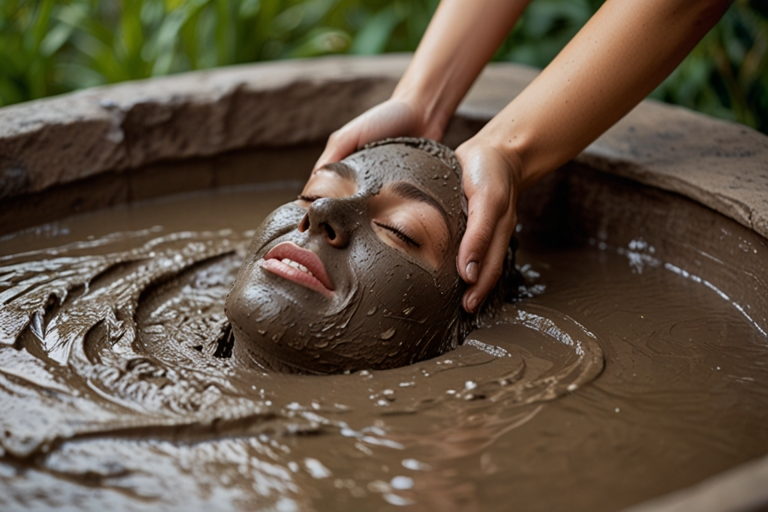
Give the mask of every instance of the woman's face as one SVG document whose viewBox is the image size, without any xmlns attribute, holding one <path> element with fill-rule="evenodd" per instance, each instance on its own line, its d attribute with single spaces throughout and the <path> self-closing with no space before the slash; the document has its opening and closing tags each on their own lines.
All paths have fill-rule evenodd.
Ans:
<svg viewBox="0 0 768 512">
<path fill-rule="evenodd" d="M 227 302 L 226 311 L 235 335 L 234 357 L 240 362 L 283 371 L 330 373 L 368 368 L 377 369 L 397 367 L 440 354 L 453 345 L 461 291 L 455 260 L 462 230 L 461 188 L 457 172 L 424 150 L 400 143 L 391 143 L 367 149 L 313 173 L 298 200 L 278 208 L 260 225 Z"/>
</svg>

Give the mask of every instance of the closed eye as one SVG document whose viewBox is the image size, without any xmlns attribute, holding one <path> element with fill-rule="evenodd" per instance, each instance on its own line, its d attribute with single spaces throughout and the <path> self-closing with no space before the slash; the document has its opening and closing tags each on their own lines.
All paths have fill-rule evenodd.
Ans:
<svg viewBox="0 0 768 512">
<path fill-rule="evenodd" d="M 391 232 L 396 236 L 406 243 L 416 248 L 422 247 L 420 246 L 422 245 L 407 234 L 400 228 L 377 221 L 374 221 L 374 225 L 375 224 L 383 229 L 387 230 Z"/>
<path fill-rule="evenodd" d="M 311 203 L 317 200 L 323 198 L 320 196 L 315 196 L 301 194 L 297 196 L 297 199 Z"/>
</svg>

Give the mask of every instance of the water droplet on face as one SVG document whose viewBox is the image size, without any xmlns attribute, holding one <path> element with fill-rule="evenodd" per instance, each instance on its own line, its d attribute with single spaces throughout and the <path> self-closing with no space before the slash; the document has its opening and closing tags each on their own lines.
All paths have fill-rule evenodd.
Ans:
<svg viewBox="0 0 768 512">
<path fill-rule="evenodd" d="M 367 313 L 368 316 L 372 316 L 376 311 L 377 310 L 376 306 L 373 306 Z"/>
<path fill-rule="evenodd" d="M 403 314 L 406 316 L 410 315 L 412 313 L 415 308 L 416 307 L 409 307 L 404 310 L 403 309 Z"/>
<path fill-rule="evenodd" d="M 380 334 L 380 339 L 384 340 L 388 340 L 392 338 L 395 334 L 397 328 L 393 327 L 389 329 Z"/>
</svg>

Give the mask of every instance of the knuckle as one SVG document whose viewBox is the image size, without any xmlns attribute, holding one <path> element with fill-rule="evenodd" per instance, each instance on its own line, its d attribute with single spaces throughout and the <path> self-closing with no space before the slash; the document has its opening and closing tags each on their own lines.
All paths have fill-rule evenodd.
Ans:
<svg viewBox="0 0 768 512">
<path fill-rule="evenodd" d="M 472 231 L 471 237 L 476 243 L 482 245 L 483 247 L 488 246 L 491 242 L 493 237 L 493 233 L 492 226 L 488 224 L 476 226 L 476 229 Z"/>
</svg>

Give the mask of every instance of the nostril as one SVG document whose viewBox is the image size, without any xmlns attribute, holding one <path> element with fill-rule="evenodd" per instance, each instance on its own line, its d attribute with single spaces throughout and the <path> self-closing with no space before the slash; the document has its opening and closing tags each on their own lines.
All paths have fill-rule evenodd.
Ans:
<svg viewBox="0 0 768 512">
<path fill-rule="evenodd" d="M 298 231 L 303 233 L 303 232 L 307 231 L 310 227 L 310 222 L 309 215 L 308 213 L 304 215 L 298 226 Z"/>
<path fill-rule="evenodd" d="M 332 241 L 336 239 L 336 234 L 334 230 L 330 224 L 326 223 L 322 223 L 322 226 L 326 233 L 328 237 L 328 239 Z"/>
</svg>

